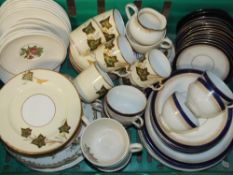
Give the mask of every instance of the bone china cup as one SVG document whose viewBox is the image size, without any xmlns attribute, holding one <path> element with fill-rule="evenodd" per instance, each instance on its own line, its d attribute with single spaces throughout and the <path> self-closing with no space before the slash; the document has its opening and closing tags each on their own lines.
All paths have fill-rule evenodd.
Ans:
<svg viewBox="0 0 233 175">
<path fill-rule="evenodd" d="M 146 87 L 150 87 L 153 89 L 152 85 L 157 82 L 162 82 L 160 81 L 169 76 L 170 76 L 171 72 L 171 66 L 169 61 L 165 55 L 164 56 L 163 52 L 157 49 L 153 49 L 145 55 L 145 57 L 131 66 L 130 72 L 131 72 L 129 76 L 128 76 L 130 80 L 133 85 L 146 88 Z"/>
<path fill-rule="evenodd" d="M 107 118 L 101 118 L 103 119 L 98 119 L 94 121 L 89 125 L 85 129 L 81 138 L 81 147 L 84 157 L 97 168 L 101 169 L 103 172 L 105 168 L 107 172 L 108 171 L 113 171 L 122 166 L 127 164 L 124 163 L 131 157 L 132 153 L 139 152 L 142 150 L 142 145 L 137 143 L 130 144 L 130 140 L 126 130 L 120 123 L 115 120 Z"/>
<path fill-rule="evenodd" d="M 93 19 L 90 19 L 70 33 L 70 42 L 77 50 L 81 55 L 86 55 L 98 48 L 101 44 L 106 42 L 105 37 L 98 25 Z"/>
<path fill-rule="evenodd" d="M 134 39 L 139 43 L 143 45 L 152 45 L 160 41 L 164 38 L 166 32 L 166 28 L 167 22 L 165 17 L 157 11 L 153 9 L 149 8 L 144 8 L 139 11 L 138 10 L 135 4 L 127 4 L 125 8 L 126 13 L 129 20 L 128 24 L 129 26 L 129 31 Z M 131 8 L 134 12 L 134 13 L 131 17 L 130 10 Z"/>
<path fill-rule="evenodd" d="M 199 126 L 199 122 L 198 120 L 187 107 L 185 104 L 185 98 L 181 93 L 177 92 L 175 92 L 167 99 L 163 107 L 162 114 L 162 120 L 164 125 L 167 130 L 178 132 L 186 131 L 188 130 Z"/>
<path fill-rule="evenodd" d="M 94 22 L 95 20 L 96 22 L 103 33 L 105 37 L 106 41 L 109 41 L 115 38 L 120 35 L 125 35 L 125 25 L 121 15 L 119 11 L 120 10 L 115 9 L 111 9 L 113 10 L 110 10 L 101 14 L 100 14 L 93 18 Z"/>
<path fill-rule="evenodd" d="M 118 121 L 124 125 L 124 126 L 128 126 L 133 125 L 137 128 L 141 128 L 143 125 L 143 120 L 141 117 L 144 112 L 145 106 L 146 108 L 147 101 L 145 96 L 141 91 L 134 87 L 125 85 L 121 85 L 113 88 L 108 92 L 105 98 L 104 109 L 108 116 L 109 117 L 114 119 Z"/>
<path fill-rule="evenodd" d="M 226 84 L 217 76 L 211 72 L 209 71 L 208 71 L 203 74 L 203 76 L 199 78 L 189 86 L 187 95 L 187 99 L 186 104 L 195 115 L 201 118 L 208 118 L 213 117 L 215 116 L 226 108 L 233 100 L 233 94 L 232 92 Z"/>
<path fill-rule="evenodd" d="M 133 51 L 127 39 L 122 35 L 121 35 L 117 37 L 117 38 L 107 42 L 99 47 L 95 52 L 95 57 L 98 64 L 101 68 L 103 70 L 106 72 L 110 72 L 114 73 L 119 74 L 116 70 L 122 68 L 126 68 L 130 65 L 136 62 L 137 60 L 136 56 Z"/>
<path fill-rule="evenodd" d="M 78 75 L 73 81 L 74 84 L 81 97 L 81 99 L 88 103 L 93 102 L 93 101 L 107 93 L 107 91 L 113 87 L 114 85 L 111 79 L 107 73 L 101 70 L 99 66 L 96 64 L 92 64 L 92 65 Z"/>
</svg>

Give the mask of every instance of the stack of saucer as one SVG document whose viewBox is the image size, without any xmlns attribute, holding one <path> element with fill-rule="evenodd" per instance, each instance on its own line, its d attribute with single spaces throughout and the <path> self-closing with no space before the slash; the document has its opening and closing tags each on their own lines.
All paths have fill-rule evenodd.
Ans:
<svg viewBox="0 0 233 175">
<path fill-rule="evenodd" d="M 193 12 L 187 15 L 180 20 L 177 26 L 176 47 L 177 52 L 176 57 L 174 61 L 174 68 L 179 70 L 180 69 L 187 69 L 191 68 L 203 71 L 211 71 L 223 79 L 223 80 L 228 81 L 231 79 L 233 71 L 232 70 L 233 60 L 232 62 L 233 52 L 233 26 L 232 24 L 233 20 L 231 16 L 226 12 L 222 10 L 218 9 L 201 9 Z"/>
<path fill-rule="evenodd" d="M 69 34 L 71 30 L 71 25 L 68 17 L 65 11 L 58 4 L 51 0 L 43 0 L 39 1 L 33 0 L 22 1 L 16 0 L 8 0 L 0 7 L 0 24 L 1 22 L 0 31 L 0 77 L 2 81 L 6 82 L 17 74 L 26 70 L 37 68 L 44 68 L 52 70 L 59 70 L 60 65 L 64 60 L 66 56 L 66 51 L 69 44 Z"/>
</svg>

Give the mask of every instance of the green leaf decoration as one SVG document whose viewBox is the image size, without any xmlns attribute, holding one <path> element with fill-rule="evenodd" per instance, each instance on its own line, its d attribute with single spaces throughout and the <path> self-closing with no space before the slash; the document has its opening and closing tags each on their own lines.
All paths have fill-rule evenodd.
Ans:
<svg viewBox="0 0 233 175">
<path fill-rule="evenodd" d="M 25 80 L 29 81 L 33 81 L 33 72 L 29 71 L 26 71 L 23 75 L 22 79 Z"/>
<path fill-rule="evenodd" d="M 111 40 L 105 43 L 105 48 L 111 50 L 115 45 L 114 44 L 114 40 Z"/>
<path fill-rule="evenodd" d="M 30 136 L 32 131 L 30 128 L 24 128 L 26 129 L 22 128 L 21 129 L 21 136 L 26 138 Z"/>
<path fill-rule="evenodd" d="M 37 146 L 39 147 L 37 148 L 40 148 L 46 145 L 45 141 L 46 137 L 41 134 L 37 137 L 38 138 L 33 139 L 31 143 Z"/>
<path fill-rule="evenodd" d="M 106 94 L 108 90 L 108 89 L 103 86 L 102 86 L 100 90 L 96 92 L 99 96 L 102 96 Z"/>
<path fill-rule="evenodd" d="M 144 68 L 136 67 L 136 71 L 141 81 L 145 81 L 148 80 L 147 76 L 149 75 L 149 71 L 148 73 L 147 68 Z"/>
<path fill-rule="evenodd" d="M 110 16 L 100 21 L 101 26 L 104 28 L 110 29 L 112 26 L 110 22 L 109 23 L 110 17 Z"/>
<path fill-rule="evenodd" d="M 69 133 L 69 131 L 71 128 L 68 124 L 66 120 L 65 123 L 60 127 L 59 128 L 59 132 L 62 133 Z"/>
<path fill-rule="evenodd" d="M 93 26 L 91 22 L 86 26 L 86 27 L 81 30 L 88 35 L 95 32 L 95 28 Z"/>
<path fill-rule="evenodd" d="M 104 54 L 104 59 L 107 66 L 108 67 L 114 67 L 116 62 L 118 62 L 117 57 L 115 56 L 110 56 L 105 53 Z"/>
<path fill-rule="evenodd" d="M 107 42 L 115 38 L 115 34 L 109 34 L 105 32 L 103 32 L 105 38 Z"/>
<path fill-rule="evenodd" d="M 87 40 L 87 43 L 91 51 L 95 50 L 100 44 L 101 46 L 101 38 L 100 38 L 96 40 L 90 39 Z"/>
<path fill-rule="evenodd" d="M 21 48 L 20 55 L 21 56 L 22 56 L 26 59 L 32 59 L 36 57 L 36 56 L 39 57 L 41 56 L 43 52 L 43 48 L 41 47 L 35 46 L 31 47 L 29 46 L 26 48 Z"/>
</svg>

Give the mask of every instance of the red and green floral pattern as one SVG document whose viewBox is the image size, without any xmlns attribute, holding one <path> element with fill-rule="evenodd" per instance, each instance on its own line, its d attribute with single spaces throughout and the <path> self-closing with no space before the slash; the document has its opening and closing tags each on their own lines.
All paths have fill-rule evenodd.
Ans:
<svg viewBox="0 0 233 175">
<path fill-rule="evenodd" d="M 39 47 L 35 45 L 35 46 L 30 47 L 30 46 L 22 48 L 21 47 L 20 56 L 22 56 L 26 59 L 32 59 L 36 57 L 40 57 L 41 56 L 43 52 L 43 48 L 41 47 Z"/>
</svg>

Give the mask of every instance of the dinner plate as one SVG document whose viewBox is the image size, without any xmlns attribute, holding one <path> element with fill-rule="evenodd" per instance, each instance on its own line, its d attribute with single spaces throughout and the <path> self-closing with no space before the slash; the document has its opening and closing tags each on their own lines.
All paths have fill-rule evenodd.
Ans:
<svg viewBox="0 0 233 175">
<path fill-rule="evenodd" d="M 77 133 L 80 124 L 82 112 L 80 97 L 72 83 L 66 78 L 60 74 L 49 70 L 36 69 L 24 72 L 19 74 L 9 81 L 0 91 L 0 102 L 2 105 L 0 106 L 1 118 L 0 128 L 1 138 L 6 145 L 15 152 L 23 155 L 34 156 L 40 156 L 57 151 L 73 140 Z"/>
<path fill-rule="evenodd" d="M 30 168 L 38 171 L 47 172 L 52 172 L 64 170 L 73 166 L 74 166 L 79 163 L 83 160 L 83 156 L 81 151 L 80 142 L 80 138 L 82 134 L 84 129 L 86 126 L 82 124 L 78 135 L 72 143 L 65 148 L 58 152 L 54 154 L 52 154 L 48 156 L 34 158 L 32 157 L 23 156 L 21 155 L 8 150 L 15 158 Z M 98 118 L 99 118 L 103 117 L 98 113 L 93 110 L 91 105 L 86 103 L 82 103 L 82 107 L 84 114 L 90 122 Z"/>
<path fill-rule="evenodd" d="M 4 42 L 1 42 L 0 51 L 0 65 L 5 69 L 12 74 L 17 74 L 21 72 L 29 69 L 40 68 L 45 68 L 53 70 L 61 64 L 64 60 L 66 56 L 66 48 L 64 44 L 60 38 L 50 32 L 34 30 L 30 30 L 24 29 L 26 30 L 12 32 Z"/>
<path fill-rule="evenodd" d="M 180 52 L 179 53 L 174 64 L 176 65 L 176 69 L 195 69 L 199 70 L 204 71 L 208 70 L 213 72 L 218 75 L 222 80 L 226 79 L 230 71 L 230 64 L 229 59 L 224 52 L 217 48 L 210 45 L 204 44 L 197 44 L 186 48 Z"/>
<path fill-rule="evenodd" d="M 233 122 L 231 122 L 231 126 L 229 130 L 218 144 L 209 149 L 204 152 L 195 154 L 191 153 L 185 153 L 179 152 L 170 148 L 161 139 L 154 131 L 153 136 L 151 136 L 150 129 L 148 129 L 148 125 L 150 121 L 150 105 L 148 105 L 145 113 L 145 117 L 146 127 L 142 128 L 142 131 L 147 134 L 143 137 L 150 140 L 150 146 L 152 146 L 157 155 L 161 155 L 165 160 L 170 162 L 172 165 L 176 165 L 175 167 L 179 169 L 181 168 L 185 168 L 186 170 L 191 169 L 189 170 L 194 170 L 197 168 L 204 168 L 204 169 L 210 166 L 212 166 L 218 162 L 230 151 L 232 147 L 233 131 Z M 232 118 L 232 109 L 228 109 L 231 116 Z"/>
</svg>

